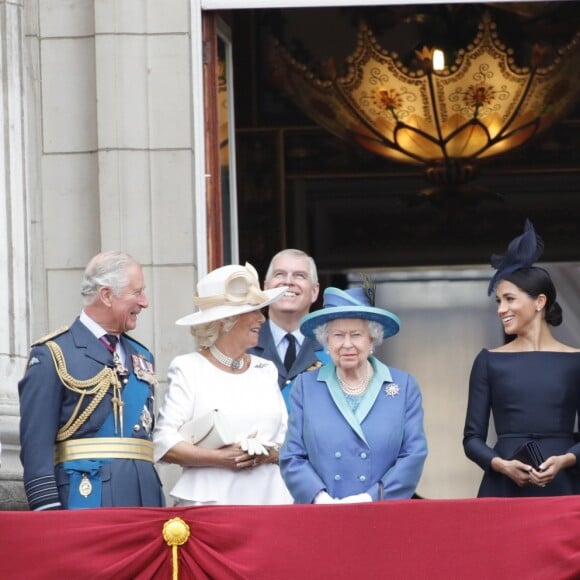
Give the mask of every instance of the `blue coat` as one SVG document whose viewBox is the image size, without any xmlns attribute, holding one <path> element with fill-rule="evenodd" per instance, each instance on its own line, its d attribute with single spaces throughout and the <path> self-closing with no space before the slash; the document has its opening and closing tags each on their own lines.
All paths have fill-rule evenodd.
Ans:
<svg viewBox="0 0 580 580">
<path fill-rule="evenodd" d="M 62 351 L 69 374 L 78 379 L 89 379 L 99 373 L 105 366 L 114 367 L 111 353 L 78 318 L 70 328 L 38 342 L 31 349 L 27 370 L 19 385 L 21 419 L 20 423 L 21 459 L 24 470 L 24 484 L 31 509 L 45 509 L 49 507 L 68 507 L 69 495 L 69 474 L 60 466 L 54 466 L 54 447 L 58 430 L 69 420 L 79 400 L 80 395 L 64 387 L 56 371 L 52 356 L 45 343 L 49 338 L 58 344 Z M 105 460 L 98 474 L 101 496 L 99 503 L 102 507 L 125 506 L 162 506 L 164 501 L 161 484 L 153 464 L 146 461 L 129 459 Z M 129 372 L 128 383 L 122 388 L 129 401 L 129 389 L 139 391 L 139 400 L 143 401 L 148 413 L 141 407 L 136 410 L 136 421 L 124 425 L 124 436 L 151 440 L 152 425 L 149 421 L 154 413 L 154 386 L 137 378 L 132 369 L 132 355 L 140 356 L 153 365 L 153 358 L 150 352 L 127 336 L 122 334 L 121 340 L 126 356 L 126 366 Z M 114 436 L 114 433 L 103 432 L 103 426 L 110 422 L 113 408 L 111 388 L 87 420 L 71 438 L 89 438 L 97 436 Z M 87 394 L 81 404 L 81 410 L 86 408 L 93 397 Z"/>
<path fill-rule="evenodd" d="M 388 367 L 371 356 L 371 362 L 375 371 L 368 389 L 356 412 L 352 411 L 336 379 L 336 367 L 331 363 L 317 370 L 300 375 L 295 382 L 291 397 L 291 412 L 286 440 L 279 455 L 282 475 L 296 503 L 311 503 L 319 491 L 326 490 L 333 498 L 342 498 L 353 494 L 369 493 L 374 501 L 381 499 L 379 482 L 383 482 L 383 499 L 411 498 L 420 478 L 427 453 L 427 445 L 423 427 L 422 399 L 418 385 L 414 377 L 405 372 Z"/>
</svg>

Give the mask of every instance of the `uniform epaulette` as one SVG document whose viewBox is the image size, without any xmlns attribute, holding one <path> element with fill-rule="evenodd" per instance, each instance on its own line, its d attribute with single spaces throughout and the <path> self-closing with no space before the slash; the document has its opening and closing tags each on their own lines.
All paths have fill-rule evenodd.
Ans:
<svg viewBox="0 0 580 580">
<path fill-rule="evenodd" d="M 31 346 L 36 346 L 47 342 L 53 338 L 60 335 L 69 330 L 69 328 L 66 324 L 65 326 L 61 327 L 55 331 L 52 332 L 33 342 Z"/>
</svg>

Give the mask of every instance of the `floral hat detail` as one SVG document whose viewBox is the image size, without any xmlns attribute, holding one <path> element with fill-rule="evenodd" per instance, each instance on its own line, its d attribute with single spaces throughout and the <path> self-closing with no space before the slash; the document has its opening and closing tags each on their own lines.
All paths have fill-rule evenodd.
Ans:
<svg viewBox="0 0 580 580">
<path fill-rule="evenodd" d="M 490 259 L 491 266 L 497 270 L 491 279 L 488 288 L 488 296 L 492 294 L 500 280 L 506 276 L 520 269 L 533 267 L 534 263 L 543 255 L 544 245 L 543 240 L 537 235 L 533 226 L 530 220 L 526 218 L 524 233 L 512 240 L 509 244 L 505 255 L 492 255 Z"/>
<path fill-rule="evenodd" d="M 369 289 L 360 287 L 344 290 L 333 287 L 327 287 L 323 294 L 323 308 L 308 314 L 302 318 L 300 329 L 303 334 L 311 338 L 315 338 L 314 331 L 317 327 L 335 319 L 350 318 L 363 319 L 378 322 L 384 327 L 384 339 L 394 335 L 400 330 L 400 320 L 396 315 L 384 309 L 372 306 L 370 301 L 374 301 L 374 291 L 369 293 Z"/>
<path fill-rule="evenodd" d="M 197 311 L 181 318 L 176 321 L 176 325 L 189 326 L 196 326 L 233 316 L 242 314 L 260 309 L 280 299 L 289 288 L 285 286 L 267 290 L 261 290 L 257 272 L 251 264 L 246 262 L 245 266 L 237 265 L 230 265 L 217 268 L 198 281 L 197 288 L 197 294 L 193 297 L 194 304 L 198 307 Z"/>
</svg>

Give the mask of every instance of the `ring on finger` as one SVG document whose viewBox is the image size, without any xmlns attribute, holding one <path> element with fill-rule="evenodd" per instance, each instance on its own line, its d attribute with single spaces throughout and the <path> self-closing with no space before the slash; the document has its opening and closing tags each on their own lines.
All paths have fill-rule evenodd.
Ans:
<svg viewBox="0 0 580 580">
<path fill-rule="evenodd" d="M 252 461 L 252 467 L 256 467 L 257 463 L 256 459 L 254 458 Z"/>
</svg>

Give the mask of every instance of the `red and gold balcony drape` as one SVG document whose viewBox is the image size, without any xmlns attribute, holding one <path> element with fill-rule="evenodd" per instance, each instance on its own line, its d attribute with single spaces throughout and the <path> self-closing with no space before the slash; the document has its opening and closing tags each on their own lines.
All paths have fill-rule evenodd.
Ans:
<svg viewBox="0 0 580 580">
<path fill-rule="evenodd" d="M 0 576 L 5 579 L 22 578 L 27 580 L 64 578 L 103 579 L 172 579 L 174 575 L 173 551 L 177 552 L 178 577 L 182 579 L 250 579 L 255 580 L 385 578 L 410 580 L 419 579 L 444 579 L 497 580 L 518 578 L 548 580 L 580 579 L 580 497 L 538 499 L 410 500 L 368 504 L 301 506 L 102 509 L 61 512 L 0 512 Z M 164 525 L 175 517 L 186 523 L 190 533 L 184 544 L 172 547 L 163 536 Z"/>
</svg>

